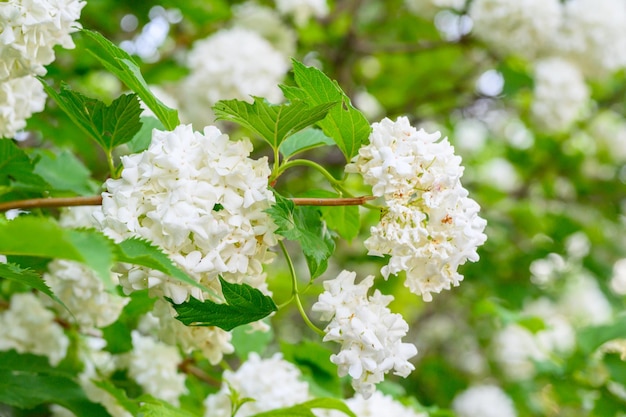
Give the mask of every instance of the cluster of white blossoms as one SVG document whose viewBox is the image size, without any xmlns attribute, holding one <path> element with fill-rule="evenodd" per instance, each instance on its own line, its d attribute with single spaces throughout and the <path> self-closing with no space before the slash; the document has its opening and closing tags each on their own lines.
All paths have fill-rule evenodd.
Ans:
<svg viewBox="0 0 626 417">
<path fill-rule="evenodd" d="M 43 75 L 47 72 L 44 66 L 49 64 L 55 59 L 54 46 L 59 45 L 65 48 L 73 48 L 74 44 L 70 35 L 78 25 L 77 21 L 85 2 L 78 0 L 11 0 L 0 3 L 0 137 L 13 137 L 18 130 L 25 128 L 25 120 L 35 113 L 43 110 L 45 103 L 45 95 L 41 84 L 33 75 Z"/>
<path fill-rule="evenodd" d="M 480 206 L 468 196 L 468 192 L 462 185 L 460 179 L 463 173 L 460 157 L 454 154 L 454 149 L 446 139 L 440 140 L 440 132 L 430 134 L 412 127 L 406 117 L 399 117 L 396 122 L 386 118 L 379 123 L 373 123 L 368 145 L 362 147 L 352 163 L 346 167 L 346 172 L 360 172 L 367 184 L 371 185 L 375 196 L 383 197 L 387 205 L 384 209 L 380 223 L 370 229 L 371 235 L 365 242 L 369 254 L 378 256 L 391 255 L 389 262 L 381 271 L 384 277 L 406 271 L 405 285 L 414 293 L 422 296 L 425 301 L 433 300 L 431 294 L 458 285 L 463 278 L 456 269 L 467 261 L 478 261 L 477 247 L 485 242 L 486 236 L 483 232 L 487 222 L 478 215 Z"/>
<path fill-rule="evenodd" d="M 283 95 L 278 86 L 289 69 L 289 63 L 286 57 L 272 46 L 270 42 L 254 31 L 238 27 L 229 29 L 223 29 L 204 39 L 195 42 L 187 58 L 186 64 L 190 71 L 189 75 L 181 82 L 179 93 L 182 113 L 195 125 L 202 126 L 212 122 L 213 116 L 210 108 L 220 99 L 237 99 L 250 101 L 252 96 L 264 97 L 271 102 L 283 101 Z"/>
<path fill-rule="evenodd" d="M 275 0 L 277 9 L 281 14 L 292 16 L 296 25 L 301 26 L 305 25 L 313 15 L 317 18 L 322 18 L 328 15 L 329 11 L 327 0 Z"/>
<path fill-rule="evenodd" d="M 345 400 L 346 405 L 357 417 L 376 417 L 380 416 L 391 417 L 428 417 L 427 413 L 420 413 L 411 408 L 405 406 L 391 397 L 380 392 L 376 391 L 367 399 L 358 394 L 351 398 Z M 316 417 L 344 417 L 345 413 L 334 410 L 315 411 Z"/>
<path fill-rule="evenodd" d="M 407 360 L 417 354 L 417 349 L 413 344 L 403 343 L 401 339 L 407 334 L 408 325 L 401 315 L 392 313 L 386 306 L 393 300 L 393 296 L 383 295 L 377 290 L 369 298 L 367 293 L 374 283 L 374 276 L 368 276 L 359 283 L 355 284 L 356 273 L 344 270 L 335 279 L 324 281 L 325 291 L 320 295 L 318 301 L 312 306 L 312 310 L 321 313 L 321 320 L 330 320 L 325 329 L 324 341 L 334 341 L 341 344 L 340 353 L 331 355 L 331 361 L 338 366 L 338 376 L 351 375 L 353 389 L 368 399 L 376 389 L 375 385 L 383 380 L 386 373 L 393 370 L 396 375 L 407 377 L 415 367 Z"/>
<path fill-rule="evenodd" d="M 516 417 L 517 413 L 512 400 L 500 387 L 493 385 L 478 385 L 469 388 L 457 395 L 453 400 L 452 407 L 455 412 L 457 417 Z"/>
<path fill-rule="evenodd" d="M 51 365 L 55 366 L 65 357 L 70 343 L 61 326 L 56 321 L 53 312 L 45 308 L 40 298 L 31 293 L 16 293 L 11 297 L 8 309 L 0 311 L 0 351 L 15 350 L 19 353 L 30 353 L 47 357 Z"/>
<path fill-rule="evenodd" d="M 64 309 L 60 306 L 56 308 L 63 317 L 70 320 L 75 318 L 81 328 L 86 329 L 106 327 L 116 321 L 125 305 L 131 300 L 126 297 L 122 297 L 105 291 L 104 285 L 95 272 L 83 264 L 77 262 L 62 260 L 53 260 L 48 266 L 48 272 L 44 274 L 43 278 L 56 296 L 62 301 L 72 313 L 73 317 Z M 115 276 L 112 277 L 115 282 Z"/>
<path fill-rule="evenodd" d="M 160 342 L 149 336 L 145 336 L 137 331 L 132 331 L 132 338 L 133 350 L 127 354 L 122 362 L 128 370 L 128 375 L 147 393 L 176 405 L 179 405 L 179 396 L 187 392 L 185 384 L 185 375 L 178 371 L 178 366 L 182 362 L 182 358 L 177 348 Z"/>
<path fill-rule="evenodd" d="M 268 187 L 269 168 L 266 157 L 255 161 L 248 157 L 253 147 L 248 140 L 232 141 L 213 126 L 205 127 L 204 133 L 194 132 L 191 125 L 181 125 L 171 132 L 153 130 L 152 141 L 148 149 L 141 153 L 122 157 L 123 168 L 120 179 L 111 179 L 106 182 L 107 192 L 103 193 L 102 213 L 100 219 L 104 232 L 117 241 L 130 237 L 146 238 L 162 248 L 177 265 L 202 284 L 220 293 L 219 275 L 231 283 L 245 283 L 267 292 L 263 264 L 269 262 L 275 255 L 267 250 L 277 243 L 273 222 L 265 211 L 275 199 Z M 126 292 L 149 288 L 152 296 L 166 296 L 178 304 L 187 300 L 190 295 L 201 300 L 205 299 L 202 291 L 159 272 L 140 267 L 125 267 L 119 281 Z"/>
<path fill-rule="evenodd" d="M 298 368 L 293 364 L 284 360 L 279 352 L 269 359 L 261 359 L 257 353 L 252 352 L 246 361 L 235 372 L 227 370 L 222 374 L 223 382 L 219 392 L 209 395 L 205 400 L 205 417 L 229 417 L 233 415 L 232 405 L 230 400 L 232 390 L 238 392 L 240 399 L 250 398 L 254 400 L 243 404 L 236 414 L 237 417 L 245 417 L 274 409 L 292 406 L 310 399 L 309 388 L 307 383 L 301 380 L 301 374 Z"/>
<path fill-rule="evenodd" d="M 557 132 L 562 131 L 570 127 L 574 121 L 580 119 L 590 98 L 590 92 L 585 82 L 583 75 L 578 67 L 565 59 L 557 57 L 546 58 L 535 63 L 535 82 L 533 102 L 531 108 L 533 116 L 540 126 L 544 127 L 548 132 Z"/>
</svg>

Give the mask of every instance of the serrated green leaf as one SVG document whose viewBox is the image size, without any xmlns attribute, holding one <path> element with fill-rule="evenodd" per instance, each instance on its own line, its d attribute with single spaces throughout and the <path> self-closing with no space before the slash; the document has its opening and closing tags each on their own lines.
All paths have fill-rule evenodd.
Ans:
<svg viewBox="0 0 626 417">
<path fill-rule="evenodd" d="M 34 165 L 25 152 L 21 149 L 11 140 L 0 139 L 0 186 L 7 188 L 1 194 L 7 192 L 12 188 L 23 188 L 35 190 L 43 190 L 49 188 L 49 184 L 40 176 L 36 173 Z"/>
<path fill-rule="evenodd" d="M 180 281 L 212 294 L 215 292 L 200 284 L 175 265 L 167 255 L 159 248 L 146 240 L 138 238 L 130 238 L 120 242 L 117 246 L 117 261 L 124 262 L 147 267 L 164 273 Z"/>
<path fill-rule="evenodd" d="M 273 149 L 277 149 L 285 138 L 307 127 L 324 118 L 330 109 L 339 102 L 327 102 L 314 106 L 310 106 L 304 102 L 295 100 L 288 104 L 276 105 L 270 104 L 262 98 L 254 97 L 254 102 L 251 104 L 245 101 L 235 99 L 231 100 L 220 100 L 212 107 L 218 119 L 228 120 L 237 123 L 250 129 L 267 141 Z"/>
<path fill-rule="evenodd" d="M 137 95 L 133 94 L 122 95 L 116 99 L 108 106 L 98 100 L 87 97 L 80 93 L 71 89 L 67 84 L 62 83 L 60 93 L 57 92 L 40 78 L 47 93 L 56 101 L 59 106 L 82 131 L 93 139 L 108 153 L 115 147 L 130 141 L 141 128 L 139 116 L 142 112 Z"/>
<path fill-rule="evenodd" d="M 592 326 L 581 329 L 578 333 L 577 336 L 578 345 L 585 354 L 589 354 L 593 352 L 604 343 L 614 339 L 622 338 L 626 338 L 626 315 L 618 316 L 613 323 L 599 326 Z"/>
<path fill-rule="evenodd" d="M 0 277 L 20 283 L 35 289 L 45 294 L 69 311 L 66 305 L 57 297 L 39 274 L 29 269 L 21 269 L 18 265 L 10 263 L 0 263 Z"/>
<path fill-rule="evenodd" d="M 341 411 L 346 415 L 352 417 L 357 417 L 345 404 L 342 400 L 331 398 L 318 398 L 290 407 L 255 414 L 253 417 L 315 417 L 315 414 L 310 410 L 317 409 L 331 409 Z"/>
<path fill-rule="evenodd" d="M 314 128 L 309 128 L 291 135 L 282 142 L 279 149 L 284 158 L 286 159 L 298 153 L 302 152 L 322 146 L 333 145 L 334 141 L 323 133 L 321 130 Z"/>
<path fill-rule="evenodd" d="M 141 417 L 197 417 L 187 411 L 179 408 L 172 405 L 167 402 L 147 395 L 144 395 L 139 398 L 140 402 L 139 412 L 137 415 Z"/>
<path fill-rule="evenodd" d="M 113 291 L 114 287 L 110 274 L 110 269 L 113 259 L 113 243 L 100 232 L 93 229 L 64 229 L 50 217 L 19 216 L 14 220 L 0 223 L 0 253 L 7 255 L 21 255 L 65 259 L 80 262 L 92 268 L 101 278 L 107 290 Z"/>
<path fill-rule="evenodd" d="M 188 326 L 216 326 L 228 331 L 245 324 L 260 320 L 273 312 L 277 311 L 277 307 L 271 298 L 260 291 L 246 284 L 231 284 L 219 277 L 226 304 L 220 304 L 207 300 L 203 302 L 193 298 L 181 304 L 177 304 L 170 302 L 177 313 L 176 319 Z"/>
<path fill-rule="evenodd" d="M 90 402 L 81 387 L 72 379 L 62 376 L 0 370 L 0 402 L 18 408 L 32 408 L 41 404 L 51 403 L 58 404 L 68 409 L 78 416 L 103 417 L 110 416 L 101 405 Z"/>
<path fill-rule="evenodd" d="M 70 191 L 76 194 L 85 196 L 92 195 L 97 192 L 97 187 L 91 177 L 91 173 L 83 164 L 80 160 L 67 150 L 63 150 L 56 154 L 48 150 L 36 149 L 32 151 L 37 158 L 34 172 L 44 178 L 52 187 L 56 191 Z"/>
<path fill-rule="evenodd" d="M 155 129 L 163 131 L 165 128 L 159 120 L 151 116 L 142 116 L 141 118 L 142 125 L 140 130 L 136 134 L 131 141 L 127 143 L 128 148 L 131 153 L 137 153 L 148 149 L 152 139 L 152 131 Z"/>
<path fill-rule="evenodd" d="M 348 161 L 357 154 L 360 147 L 367 142 L 371 130 L 369 122 L 361 112 L 352 106 L 350 100 L 337 83 L 328 78 L 323 72 L 313 67 L 307 67 L 296 60 L 292 60 L 295 81 L 299 89 L 292 87 L 280 86 L 286 97 L 291 100 L 304 100 L 311 105 L 318 105 L 323 103 L 340 101 L 341 105 L 333 107 L 325 118 L 317 123 L 322 129 L 326 135 L 333 139 Z"/>
<path fill-rule="evenodd" d="M 138 94 L 141 99 L 162 123 L 167 130 L 172 130 L 180 124 L 177 111 L 168 107 L 159 100 L 150 90 L 140 71 L 139 67 L 128 53 L 104 37 L 98 32 L 82 29 L 81 33 L 85 35 L 92 41 L 88 51 L 96 57 L 103 65 L 106 69 L 115 75 L 134 92 Z"/>
<path fill-rule="evenodd" d="M 293 202 L 275 193 L 276 199 L 276 203 L 266 211 L 272 218 L 274 222 L 278 227 L 275 233 L 279 234 L 290 240 L 299 242 L 308 264 L 312 279 L 322 274 L 326 270 L 328 258 L 333 254 L 335 248 L 335 244 L 333 239 L 325 225 L 322 221 L 320 211 L 314 207 L 302 206 L 295 206 Z"/>
</svg>

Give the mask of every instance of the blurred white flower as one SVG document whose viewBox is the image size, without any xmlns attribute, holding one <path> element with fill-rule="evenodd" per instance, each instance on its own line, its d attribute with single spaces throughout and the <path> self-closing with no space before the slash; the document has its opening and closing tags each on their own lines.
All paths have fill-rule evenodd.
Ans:
<svg viewBox="0 0 626 417">
<path fill-rule="evenodd" d="M 204 133 L 193 132 L 190 125 L 182 125 L 169 132 L 154 130 L 150 147 L 145 152 L 122 157 L 123 168 L 120 179 L 106 181 L 107 192 L 103 193 L 103 211 L 99 218 L 105 232 L 117 241 L 133 236 L 149 239 L 167 252 L 175 263 L 198 281 L 217 292 L 221 291 L 217 275 L 232 283 L 246 283 L 267 292 L 263 264 L 274 258 L 268 249 L 276 243 L 275 228 L 268 214 L 264 212 L 275 199 L 268 187 L 269 168 L 266 157 L 256 161 L 248 158 L 253 146 L 246 140 L 234 142 L 213 126 L 205 128 Z M 127 292 L 150 287 L 152 295 L 169 297 L 177 304 L 184 302 L 190 295 L 202 300 L 204 296 L 199 289 L 180 282 L 159 272 L 133 266 L 121 268 L 120 282 Z"/>
<path fill-rule="evenodd" d="M 252 352 L 246 361 L 235 372 L 227 370 L 222 374 L 223 380 L 222 387 L 218 393 L 209 395 L 205 400 L 205 417 L 230 417 L 232 413 L 232 405 L 230 401 L 231 389 L 239 392 L 239 398 L 251 398 L 255 400 L 243 404 L 237 413 L 237 417 L 247 417 L 259 413 L 279 408 L 288 407 L 307 401 L 310 397 L 307 383 L 301 380 L 302 375 L 296 366 L 289 362 L 285 361 L 279 353 L 268 359 L 261 359 L 257 353 Z"/>
<path fill-rule="evenodd" d="M 597 114 L 591 122 L 589 128 L 589 132 L 597 142 L 598 147 L 604 150 L 607 155 L 614 161 L 618 163 L 622 163 L 626 161 L 626 134 L 626 119 L 619 113 L 605 110 Z"/>
<path fill-rule="evenodd" d="M 373 119 L 380 118 L 383 114 L 385 110 L 377 99 L 371 94 L 365 90 L 359 90 L 354 96 L 354 106 L 363 112 L 367 119 Z"/>
<path fill-rule="evenodd" d="M 590 93 L 582 74 L 577 66 L 564 59 L 555 57 L 545 59 L 535 62 L 535 72 L 534 76 L 535 82 L 533 103 L 531 108 L 533 116 L 540 126 L 550 132 L 558 132 L 568 129 L 577 120 L 583 116 L 590 97 Z"/>
<path fill-rule="evenodd" d="M 619 295 L 626 295 L 626 257 L 615 262 L 613 266 L 613 271 L 612 276 L 610 282 L 610 287 L 613 292 Z"/>
<path fill-rule="evenodd" d="M 297 36 L 293 29 L 286 24 L 276 10 L 270 7 L 263 6 L 258 4 L 253 0 L 242 4 L 233 6 L 233 26 L 250 30 L 259 34 L 268 41 L 279 51 L 286 57 L 295 56 Z"/>
<path fill-rule="evenodd" d="M 65 356 L 70 343 L 61 326 L 55 320 L 55 316 L 50 310 L 46 309 L 38 297 L 30 293 L 17 293 L 12 295 L 9 308 L 0 312 L 0 351 L 15 349 L 18 353 L 30 353 L 48 357 L 50 364 L 56 366 Z"/>
<path fill-rule="evenodd" d="M 81 263 L 63 260 L 53 260 L 48 266 L 48 272 L 43 275 L 45 281 L 57 297 L 62 300 L 71 312 L 81 328 L 86 329 L 105 327 L 116 321 L 125 305 L 129 302 L 130 298 L 120 296 L 105 291 L 104 284 L 94 271 Z M 60 314 L 68 320 L 72 320 L 72 316 L 64 309 L 60 306 L 56 307 Z M 112 276 L 113 282 L 117 281 L 117 277 Z"/>
<path fill-rule="evenodd" d="M 322 18 L 328 15 L 329 11 L 327 0 L 275 0 L 277 9 L 281 14 L 292 16 L 296 25 L 301 26 L 305 25 L 311 17 Z"/>
<path fill-rule="evenodd" d="M 402 343 L 401 338 L 407 335 L 408 325 L 400 315 L 392 313 L 386 306 L 393 300 L 393 296 L 386 296 L 376 290 L 372 296 L 367 296 L 368 290 L 372 287 L 374 280 L 373 276 L 368 276 L 358 284 L 354 283 L 356 273 L 343 270 L 335 279 L 324 281 L 325 290 L 311 309 L 321 313 L 322 320 L 331 320 L 325 329 L 324 341 L 334 341 L 341 344 L 341 352 L 331 356 L 331 361 L 337 365 L 339 376 L 351 375 L 352 387 L 367 399 L 375 392 L 375 385 L 383 380 L 386 373 L 393 370 L 395 374 L 406 378 L 415 367 L 407 360 L 417 354 L 417 348 L 409 343 Z"/>
<path fill-rule="evenodd" d="M 204 126 L 213 122 L 212 106 L 220 99 L 237 99 L 251 101 L 253 96 L 263 97 L 274 104 L 283 100 L 282 92 L 278 87 L 289 68 L 288 59 L 259 34 L 251 30 L 236 27 L 231 29 L 223 29 L 204 39 L 195 42 L 186 61 L 191 73 L 180 83 L 178 100 L 187 119 L 197 126 Z"/>
<path fill-rule="evenodd" d="M 613 316 L 613 310 L 608 300 L 600 288 L 595 278 L 584 271 L 574 276 L 568 278 L 564 290 L 558 301 L 559 310 L 574 324 L 580 327 L 590 325 L 596 325 L 605 324 L 611 320 Z"/>
<path fill-rule="evenodd" d="M 175 405 L 179 405 L 179 396 L 187 392 L 185 385 L 185 375 L 178 371 L 178 366 L 182 360 L 177 348 L 154 340 L 152 337 L 142 335 L 136 331 L 131 332 L 133 350 L 126 354 L 125 362 L 129 376 L 137 382 L 145 392 Z"/>
<path fill-rule="evenodd" d="M 484 148 L 486 142 L 488 137 L 488 130 L 486 126 L 482 121 L 475 119 L 460 119 L 454 126 L 455 148 L 459 149 L 462 151 L 473 152 L 477 152 Z"/>
<path fill-rule="evenodd" d="M 379 224 L 370 229 L 371 236 L 365 242 L 369 254 L 376 256 L 391 255 L 389 262 L 381 271 L 384 277 L 406 271 L 405 286 L 428 302 L 433 299 L 431 294 L 458 285 L 463 278 L 457 271 L 458 266 L 470 261 L 478 261 L 477 247 L 485 242 L 486 236 L 483 232 L 487 222 L 478 215 L 480 208 L 476 202 L 468 197 L 468 193 L 460 181 L 463 171 L 460 157 L 454 154 L 454 149 L 445 138 L 439 142 L 440 132 L 430 134 L 412 127 L 406 117 L 401 117 L 394 122 L 386 118 L 379 123 L 373 123 L 368 145 L 361 147 L 358 154 L 346 168 L 346 172 L 359 172 L 371 187 L 374 195 L 384 197 L 387 204 Z"/>
<path fill-rule="evenodd" d="M 4 81 L 0 81 L 0 138 L 12 138 L 20 130 L 26 127 L 26 120 L 34 113 L 41 112 L 45 106 L 46 96 L 44 92 L 42 84 L 33 76 L 24 76 L 24 77 L 9 79 Z M 4 3 L 0 3 L 1 8 Z"/>
<path fill-rule="evenodd" d="M 484 164 L 480 166 L 479 173 L 479 177 L 482 182 L 500 190 L 506 192 L 512 192 L 519 188 L 521 184 L 521 180 L 514 166 L 505 158 L 498 157 L 489 160 Z"/>
<path fill-rule="evenodd" d="M 346 405 L 357 417 L 427 417 L 427 413 L 420 413 L 404 405 L 390 396 L 384 394 L 379 391 L 375 391 L 370 398 L 365 399 L 362 395 L 358 394 L 351 398 L 345 400 Z M 344 417 L 345 413 L 334 410 L 321 410 L 315 410 L 316 417 Z"/>
<path fill-rule="evenodd" d="M 561 274 L 567 270 L 568 266 L 565 260 L 561 255 L 554 253 L 550 253 L 544 258 L 535 260 L 530 264 L 531 280 L 532 283 L 539 286 L 545 286 L 554 282 L 559 278 Z"/>
<path fill-rule="evenodd" d="M 512 400 L 500 387 L 493 385 L 475 385 L 456 395 L 452 403 L 452 407 L 458 417 L 516 417 L 517 413 Z"/>
<path fill-rule="evenodd" d="M 529 58 L 533 58 L 544 51 L 557 32 L 561 21 L 561 6 L 559 0 L 521 0 L 517 1 L 503 0 L 473 0 L 469 9 L 469 14 L 474 24 L 473 33 L 500 53 L 520 55 Z"/>
<path fill-rule="evenodd" d="M 607 0 L 569 0 L 563 4 L 564 15 L 563 24 L 558 35 L 554 37 L 554 48 L 557 53 L 564 54 L 575 61 L 588 77 L 602 77 L 626 66 L 626 5 L 623 1 Z"/>
<path fill-rule="evenodd" d="M 73 48 L 74 44 L 70 34 L 80 27 L 77 20 L 80 16 L 81 10 L 86 3 L 79 0 L 11 0 L 0 3 L 0 82 L 27 75 L 44 75 L 46 71 L 44 66 L 50 64 L 55 59 L 54 46 L 59 45 L 65 48 Z"/>
</svg>

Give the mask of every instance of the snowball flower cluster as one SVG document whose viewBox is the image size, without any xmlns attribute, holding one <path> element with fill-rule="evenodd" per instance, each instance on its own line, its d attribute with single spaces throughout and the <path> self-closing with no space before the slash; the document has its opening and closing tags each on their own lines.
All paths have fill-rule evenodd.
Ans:
<svg viewBox="0 0 626 417">
<path fill-rule="evenodd" d="M 136 331 L 131 334 L 132 338 L 133 350 L 125 357 L 129 376 L 135 380 L 142 388 L 147 393 L 171 403 L 177 405 L 179 396 L 187 392 L 185 385 L 185 375 L 177 371 L 182 359 L 177 348 L 157 341 L 151 337 L 142 335 Z"/>
<path fill-rule="evenodd" d="M 582 74 L 577 66 L 562 58 L 554 57 L 535 62 L 535 78 L 534 97 L 531 109 L 533 116 L 543 128 L 551 132 L 558 132 L 567 129 L 582 115 L 584 108 L 590 97 L 590 93 Z"/>
<path fill-rule="evenodd" d="M 252 352 L 247 359 L 236 372 L 227 370 L 222 374 L 223 382 L 220 391 L 207 397 L 204 403 L 206 408 L 205 417 L 228 417 L 232 416 L 231 389 L 239 392 L 239 398 L 251 398 L 255 400 L 243 404 L 236 414 L 239 417 L 245 417 L 266 411 L 295 405 L 307 401 L 310 397 L 307 383 L 300 380 L 301 374 L 297 367 L 291 363 L 284 360 L 279 352 L 269 359 L 261 359 L 257 353 Z"/>
<path fill-rule="evenodd" d="M 219 100 L 224 99 L 250 100 L 252 96 L 264 97 L 271 102 L 279 102 L 284 98 L 278 86 L 289 69 L 289 61 L 264 38 L 256 32 L 242 28 L 236 28 L 221 30 L 204 39 L 195 42 L 187 58 L 187 65 L 191 71 L 181 84 L 181 96 L 180 101 L 183 111 L 193 123 L 204 125 L 212 118 L 210 108 Z"/>
<path fill-rule="evenodd" d="M 319 18 L 322 18 L 328 15 L 329 9 L 327 4 L 327 0 L 275 0 L 276 6 L 278 10 L 281 14 L 293 16 L 296 25 L 301 26 L 305 25 L 312 16 Z"/>
<path fill-rule="evenodd" d="M 345 400 L 346 405 L 357 417 L 377 417 L 381 416 L 390 417 L 427 417 L 427 413 L 419 413 L 413 409 L 403 405 L 399 402 L 395 400 L 390 396 L 384 394 L 379 391 L 375 391 L 370 398 L 367 399 L 358 394 L 351 398 Z M 321 417 L 344 417 L 345 413 L 333 410 L 316 411 L 316 416 Z"/>
<path fill-rule="evenodd" d="M 124 306 L 128 303 L 131 299 L 106 292 L 102 281 L 95 272 L 84 265 L 76 262 L 63 260 L 54 260 L 48 266 L 48 272 L 44 275 L 44 279 L 55 295 L 61 299 L 72 313 L 79 325 L 84 329 L 108 326 L 117 320 Z M 73 318 L 63 309 L 59 308 L 60 313 L 70 320 Z"/>
<path fill-rule="evenodd" d="M 63 328 L 55 320 L 55 316 L 51 311 L 46 309 L 38 297 L 30 293 L 16 293 L 11 297 L 9 309 L 0 312 L 0 351 L 5 351 L 13 349 L 20 353 L 30 353 L 48 357 L 50 364 L 55 366 L 65 357 L 69 344 L 69 339 L 64 333 Z"/>
<path fill-rule="evenodd" d="M 275 199 L 268 187 L 269 168 L 266 158 L 255 160 L 248 158 L 253 146 L 246 140 L 234 142 L 214 126 L 206 127 L 203 133 L 193 132 L 191 125 L 182 125 L 169 132 L 154 130 L 151 144 L 145 152 L 122 157 L 123 170 L 120 179 L 111 179 L 106 182 L 107 192 L 103 193 L 102 213 L 99 217 L 105 233 L 118 241 L 130 237 L 139 237 L 148 239 L 165 250 L 176 264 L 202 284 L 220 292 L 218 275 L 233 283 L 246 283 L 266 292 L 263 264 L 273 259 L 267 248 L 276 244 L 273 223 L 265 211 Z M 126 267 L 119 281 L 127 292 L 148 288 L 154 296 L 165 295 L 178 304 L 183 302 L 191 295 L 201 300 L 204 296 L 200 290 L 158 272 L 139 267 Z"/>
<path fill-rule="evenodd" d="M 469 388 L 456 396 L 453 401 L 452 407 L 458 417 L 516 417 L 517 413 L 512 400 L 500 387 L 493 385 L 478 385 Z"/>
<path fill-rule="evenodd" d="M 59 45 L 65 48 L 73 48 L 74 44 L 70 35 L 78 25 L 77 21 L 85 2 L 78 0 L 10 0 L 0 3 L 0 137 L 13 137 L 18 130 L 25 128 L 25 120 L 35 113 L 43 110 L 45 103 L 45 95 L 41 84 L 32 75 L 43 75 L 47 72 L 44 66 L 55 60 L 54 46 Z"/>
<path fill-rule="evenodd" d="M 386 373 L 393 370 L 395 374 L 406 378 L 415 367 L 407 360 L 417 354 L 417 348 L 409 343 L 402 343 L 401 338 L 407 335 L 408 325 L 400 315 L 392 313 L 386 306 L 393 300 L 393 296 L 386 296 L 376 290 L 373 295 L 368 297 L 367 292 L 373 286 L 374 276 L 368 276 L 359 283 L 355 284 L 356 273 L 344 270 L 335 279 L 324 281 L 324 290 L 317 301 L 312 307 L 312 311 L 321 312 L 321 320 L 330 320 L 325 329 L 324 341 L 334 341 L 341 344 L 341 352 L 331 356 L 331 361 L 337 365 L 339 376 L 351 375 L 352 385 L 355 390 L 366 398 L 370 397 L 375 390 L 375 385 L 383 380 Z"/>
<path fill-rule="evenodd" d="M 422 296 L 426 302 L 432 300 L 431 294 L 458 285 L 463 278 L 457 271 L 458 266 L 466 262 L 478 260 L 477 247 L 485 242 L 486 236 L 483 232 L 487 222 L 477 215 L 481 207 L 468 196 L 460 181 L 463 171 L 460 157 L 454 154 L 454 149 L 446 139 L 439 141 L 440 133 L 427 134 L 423 129 L 418 131 L 411 125 L 406 117 L 401 117 L 394 122 L 386 118 L 379 123 L 373 123 L 368 145 L 363 146 L 351 164 L 346 167 L 346 172 L 360 172 L 367 184 L 372 185 L 374 195 L 384 197 L 387 204 L 379 224 L 371 228 L 371 236 L 365 242 L 369 254 L 378 256 L 391 255 L 389 263 L 381 271 L 384 277 L 406 271 L 405 285 L 414 293 Z"/>
<path fill-rule="evenodd" d="M 560 26 L 562 12 L 559 0 L 520 0 L 516 1 L 504 0 L 473 0 L 469 9 L 469 15 L 474 23 L 473 33 L 501 53 L 516 53 L 529 58 L 534 58 L 548 48 Z"/>
</svg>

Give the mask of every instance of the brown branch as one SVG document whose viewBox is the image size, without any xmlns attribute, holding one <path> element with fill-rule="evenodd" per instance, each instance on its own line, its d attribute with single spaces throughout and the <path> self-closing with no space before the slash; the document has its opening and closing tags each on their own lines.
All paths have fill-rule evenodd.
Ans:
<svg viewBox="0 0 626 417">
<path fill-rule="evenodd" d="M 89 196 L 87 197 L 46 198 L 39 198 L 6 202 L 0 204 L 0 212 L 15 209 L 50 208 L 55 207 L 86 206 L 96 206 L 102 204 L 102 196 Z M 361 196 L 363 197 L 343 198 L 291 198 L 295 205 L 324 206 L 337 206 L 360 205 L 366 204 L 367 201 L 374 199 L 374 196 Z"/>
</svg>

